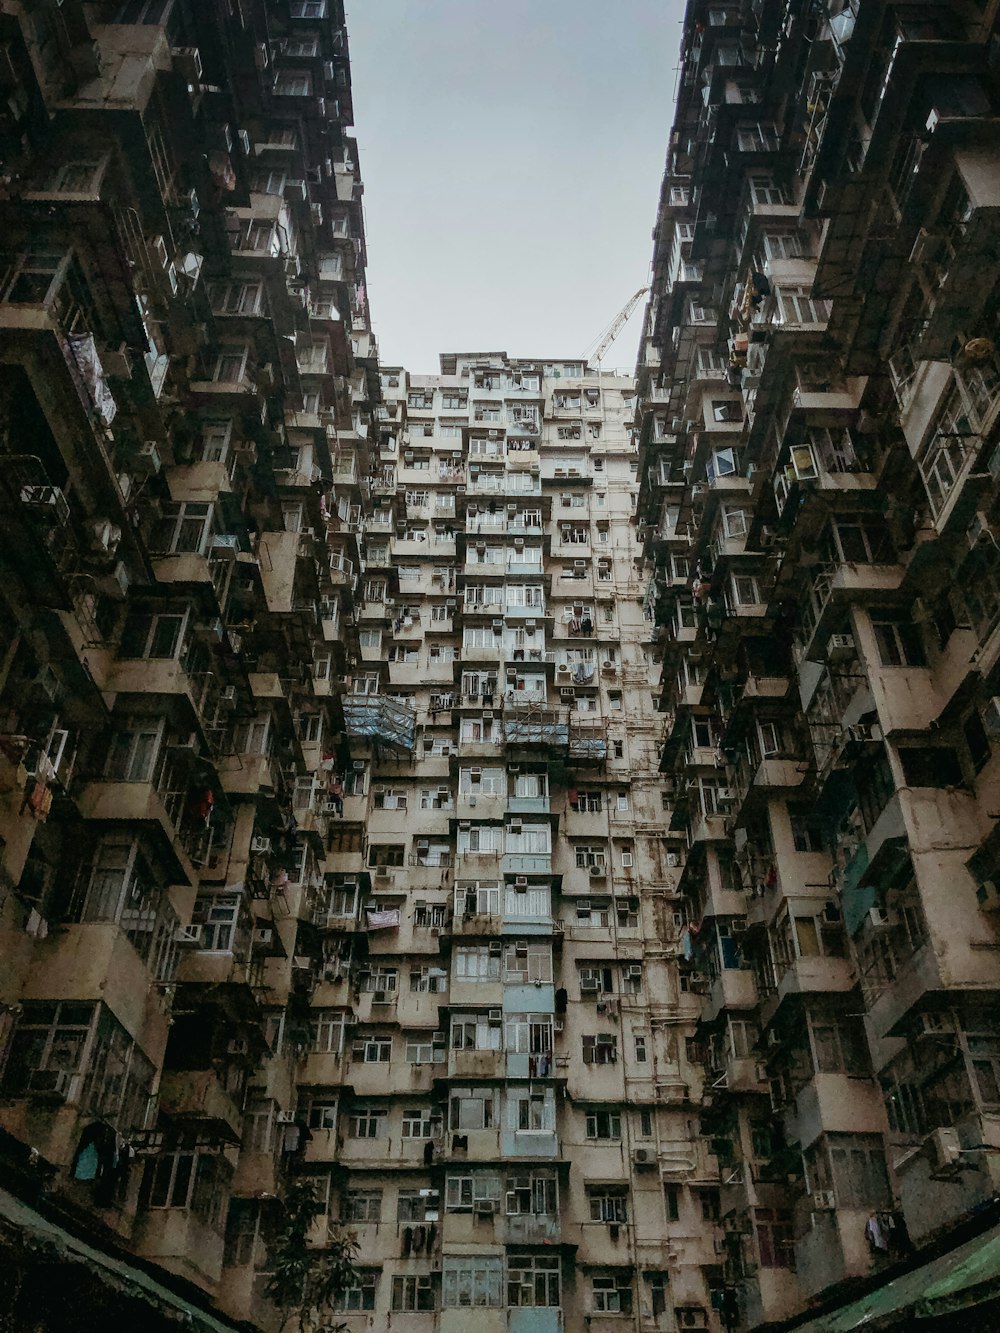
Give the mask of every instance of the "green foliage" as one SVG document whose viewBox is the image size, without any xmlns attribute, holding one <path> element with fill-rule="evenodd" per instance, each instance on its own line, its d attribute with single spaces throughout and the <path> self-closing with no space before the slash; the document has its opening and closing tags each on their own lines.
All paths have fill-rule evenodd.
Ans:
<svg viewBox="0 0 1000 1333">
<path fill-rule="evenodd" d="M 341 1333 L 347 1325 L 326 1323 L 339 1296 L 357 1280 L 354 1262 L 357 1252 L 357 1240 L 344 1232 L 331 1230 L 327 1244 L 322 1248 L 309 1247 L 306 1235 L 322 1211 L 314 1183 L 300 1177 L 290 1183 L 284 1202 L 285 1208 L 284 1225 L 268 1248 L 272 1268 L 266 1291 L 285 1317 L 284 1328 L 290 1318 L 296 1321 L 287 1327 L 302 1333 Z"/>
</svg>

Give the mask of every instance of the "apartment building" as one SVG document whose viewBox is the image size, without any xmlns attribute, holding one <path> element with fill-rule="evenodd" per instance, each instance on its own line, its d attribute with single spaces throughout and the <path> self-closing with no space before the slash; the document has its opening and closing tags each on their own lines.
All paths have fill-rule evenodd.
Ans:
<svg viewBox="0 0 1000 1333">
<path fill-rule="evenodd" d="M 639 357 L 640 525 L 662 670 L 661 769 L 671 789 L 669 827 L 684 836 L 685 984 L 702 995 L 699 1034 L 705 1071 L 700 1123 L 719 1164 L 725 1284 L 738 1304 L 740 1327 L 944 1326 L 943 1313 L 962 1308 L 963 1327 L 995 1327 L 995 1274 L 1000 1108 L 997 1080 L 997 697 L 998 219 L 996 5 L 904 6 L 881 2 L 728 7 L 691 0 L 683 24 L 678 100 L 654 234 L 653 281 Z M 984 1283 L 971 1294 L 963 1265 L 973 1253 Z M 933 1284 L 950 1272 L 948 1299 Z"/>
<path fill-rule="evenodd" d="M 2 283 L 0 291 L 0 564 L 0 999 L 3 1057 L 0 1151 L 4 1323 L 17 1328 L 175 1327 L 277 1327 L 266 1293 L 265 1238 L 280 1224 L 282 1191 L 301 1154 L 296 1083 L 322 945 L 312 920 L 339 771 L 349 766 L 339 682 L 356 647 L 355 599 L 361 562 L 361 479 L 367 475 L 380 389 L 365 293 L 365 246 L 343 6 L 338 0 L 10 3 L 0 15 Z"/>
<path fill-rule="evenodd" d="M 57 7 L 10 3 L 1 19 L 3 105 L 0 506 L 0 888 L 0 1233 L 3 1317 L 15 1328 L 123 1327 L 278 1330 L 267 1284 L 290 1181 L 309 1181 L 321 1205 L 309 1241 L 320 1252 L 345 1227 L 358 1238 L 357 1278 L 336 1302 L 348 1329 L 465 1327 L 520 1331 L 714 1328 L 722 1291 L 716 1162 L 698 1132 L 697 996 L 678 972 L 683 832 L 666 829 L 654 697 L 659 678 L 634 517 L 639 489 L 632 378 L 592 372 L 583 360 L 523 362 L 496 353 L 449 354 L 434 378 L 378 366 L 367 308 L 363 220 L 343 9 L 338 0 L 64 2 Z"/>
<path fill-rule="evenodd" d="M 682 922 L 675 902 L 683 838 L 665 832 L 649 635 L 633 511 L 638 492 L 631 378 L 593 372 L 581 361 L 524 361 L 497 352 L 442 355 L 438 377 L 381 366 L 381 412 L 358 622 L 359 661 L 345 686 L 344 709 L 353 760 L 324 864 L 327 898 L 318 915 L 330 963 L 313 998 L 312 1051 L 299 1081 L 309 1168 L 361 1242 L 361 1283 L 348 1304 L 348 1327 L 379 1327 L 398 1311 L 417 1327 L 459 1329 L 474 1311 L 477 1329 L 532 1330 L 707 1327 L 722 1274 L 714 1222 L 719 1204 L 715 1162 L 693 1125 L 701 1074 L 690 1053 L 698 999 L 680 989 L 676 959 Z"/>
</svg>

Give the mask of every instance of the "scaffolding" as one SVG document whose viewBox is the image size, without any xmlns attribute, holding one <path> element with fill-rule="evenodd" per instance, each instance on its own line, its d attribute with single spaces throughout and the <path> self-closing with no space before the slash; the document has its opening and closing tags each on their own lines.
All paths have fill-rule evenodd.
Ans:
<svg viewBox="0 0 1000 1333">
<path fill-rule="evenodd" d="M 368 740 L 378 747 L 383 745 L 395 752 L 412 754 L 415 745 L 416 715 L 413 707 L 382 695 L 348 695 L 343 696 L 343 708 L 346 730 L 349 738 Z"/>
<path fill-rule="evenodd" d="M 503 721 L 503 740 L 510 747 L 545 747 L 561 751 L 568 760 L 586 763 L 602 763 L 607 759 L 608 745 L 605 720 L 601 717 L 543 705 L 519 707 L 514 714 L 505 710 Z"/>
</svg>

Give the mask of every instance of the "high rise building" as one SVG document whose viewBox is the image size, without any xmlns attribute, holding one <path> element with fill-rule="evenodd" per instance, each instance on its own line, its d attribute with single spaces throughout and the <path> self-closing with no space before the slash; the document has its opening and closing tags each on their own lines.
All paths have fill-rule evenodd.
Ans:
<svg viewBox="0 0 1000 1333">
<path fill-rule="evenodd" d="M 653 281 L 638 368 L 642 533 L 662 659 L 662 771 L 672 787 L 670 827 L 685 834 L 683 955 L 688 987 L 703 994 L 699 1031 L 705 1068 L 700 1126 L 719 1162 L 725 1284 L 746 1328 L 802 1317 L 801 1328 L 909 1327 L 975 1301 L 961 1286 L 968 1253 L 991 1274 L 982 1292 L 995 1296 L 998 1152 L 997 763 L 998 470 L 997 235 L 1000 176 L 997 149 L 996 5 L 919 8 L 873 3 L 713 5 L 691 2 L 684 18 L 676 113 L 654 235 Z M 996 1306 L 966 1313 L 964 1327 L 996 1327 Z M 873 1294 L 835 1315 L 832 1305 L 868 1289 Z M 933 1283 L 947 1271 L 955 1281 L 948 1299 Z M 910 1267 L 913 1275 L 889 1288 L 884 1278 Z M 918 1266 L 935 1245 L 938 1266 Z"/>
<path fill-rule="evenodd" d="M 3 900 L 0 921 L 0 1227 L 2 1315 L 18 1328 L 169 1327 L 177 1317 L 202 1330 L 280 1327 L 267 1285 L 290 1184 L 308 1181 L 320 1205 L 308 1239 L 320 1252 L 341 1223 L 358 1238 L 357 1276 L 336 1302 L 349 1328 L 479 1326 L 533 1333 L 636 1322 L 705 1327 L 717 1268 L 715 1164 L 696 1132 L 695 993 L 677 991 L 675 889 L 684 839 L 664 829 L 650 629 L 633 514 L 638 494 L 632 378 L 591 371 L 583 360 L 529 362 L 494 353 L 445 355 L 437 378 L 378 366 L 367 311 L 363 225 L 343 6 L 330 0 L 242 5 L 129 0 L 123 5 L 12 3 L 0 22 L 5 87 L 0 472 L 0 824 Z"/>
<path fill-rule="evenodd" d="M 440 1330 L 461 1328 L 474 1308 L 477 1327 L 553 1333 L 568 1326 L 610 1330 L 642 1318 L 706 1327 L 718 1195 L 714 1165 L 691 1126 L 695 995 L 677 994 L 675 950 L 681 922 L 672 902 L 683 842 L 664 832 L 649 641 L 633 516 L 637 493 L 632 379 L 589 370 L 583 361 L 525 361 L 492 352 L 442 355 L 439 377 L 381 367 L 383 411 L 358 622 L 360 656 L 343 699 L 352 757 L 342 819 L 331 830 L 321 915 L 331 962 L 313 1001 L 313 1051 L 299 1080 L 312 1168 L 361 1239 L 364 1277 L 352 1308 L 380 1312 L 440 1312 Z"/>
<path fill-rule="evenodd" d="M 7 0 L 0 18 L 0 983 L 0 1324 L 50 1333 L 101 1327 L 275 1333 L 287 1324 L 269 1289 L 292 1199 L 305 1184 L 316 1201 L 303 1262 L 356 1237 L 355 1271 L 329 1317 L 350 1330 L 539 1333 L 911 1326 L 962 1307 L 965 1328 L 994 1328 L 1000 1264 L 1000 1074 L 997 856 L 1000 572 L 996 6 L 689 4 L 637 377 L 494 351 L 445 353 L 436 376 L 379 364 L 368 310 L 362 198 L 342 0 Z"/>
<path fill-rule="evenodd" d="M 360 497 L 378 410 L 379 384 L 365 292 L 365 245 L 343 5 L 338 0 L 232 3 L 217 0 L 15 3 L 0 16 L 2 278 L 0 282 L 0 814 L 2 1113 L 3 1322 L 18 1328 L 162 1327 L 185 1311 L 199 1330 L 268 1323 L 262 1241 L 274 1224 L 298 1143 L 296 1083 L 319 955 L 311 912 L 324 854 L 331 769 L 347 762 L 339 682 L 356 643 L 353 609 L 360 565 Z"/>
</svg>

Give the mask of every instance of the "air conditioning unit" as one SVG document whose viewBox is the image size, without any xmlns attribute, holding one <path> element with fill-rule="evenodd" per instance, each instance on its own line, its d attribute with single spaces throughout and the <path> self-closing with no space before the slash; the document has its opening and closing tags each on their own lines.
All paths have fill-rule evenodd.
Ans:
<svg viewBox="0 0 1000 1333">
<path fill-rule="evenodd" d="M 275 1123 L 281 1125 L 287 1125 L 294 1124 L 296 1120 L 296 1115 L 295 1111 L 289 1110 L 278 1110 L 275 1114 Z"/>
<path fill-rule="evenodd" d="M 174 932 L 174 942 L 180 947 L 197 948 L 201 947 L 202 937 L 201 925 L 179 925 Z"/>
<path fill-rule="evenodd" d="M 69 506 L 61 489 L 53 486 L 39 486 L 27 485 L 20 488 L 20 502 L 49 521 L 61 524 L 68 522 L 70 515 Z"/>
<path fill-rule="evenodd" d="M 352 770 L 356 772 L 364 772 L 366 765 L 366 760 L 352 760 Z"/>
<path fill-rule="evenodd" d="M 237 535 L 232 533 L 216 534 L 212 537 L 211 549 L 211 555 L 219 559 L 234 561 L 239 553 L 239 539 Z"/>
<path fill-rule="evenodd" d="M 498 1203 L 494 1200 L 477 1199 L 474 1204 L 474 1214 L 477 1216 L 493 1216 L 496 1212 Z"/>
<path fill-rule="evenodd" d="M 501 1026 L 503 1019 L 502 1009 L 498 1008 L 488 1009 L 488 1024 L 491 1026 Z"/>
<path fill-rule="evenodd" d="M 970 548 L 975 548 L 984 537 L 993 537 L 991 525 L 987 516 L 983 511 L 977 511 L 967 528 L 967 539 Z"/>
<path fill-rule="evenodd" d="M 491 941 L 488 946 L 488 952 L 490 956 L 498 956 L 502 955 L 503 947 L 501 941 Z"/>
<path fill-rule="evenodd" d="M 171 57 L 174 70 L 189 84 L 196 85 L 200 84 L 202 80 L 203 68 L 200 53 L 197 47 L 179 47 L 171 49 Z"/>
<path fill-rule="evenodd" d="M 1000 739 L 1000 696 L 992 696 L 986 703 L 981 714 L 983 726 L 991 740 Z"/>
<path fill-rule="evenodd" d="M 826 647 L 826 658 L 831 663 L 836 663 L 846 661 L 853 657 L 855 650 L 855 643 L 852 635 L 846 634 L 834 634 L 828 639 Z"/>
<path fill-rule="evenodd" d="M 811 1201 L 813 1210 L 834 1210 L 836 1206 L 835 1192 L 828 1190 L 814 1192 Z"/>
<path fill-rule="evenodd" d="M 67 1070 L 51 1069 L 36 1069 L 29 1072 L 26 1091 L 30 1097 L 60 1103 L 65 1102 L 69 1094 L 71 1074 Z"/>
<path fill-rule="evenodd" d="M 580 987 L 581 993 L 595 993 L 599 991 L 600 987 L 600 983 L 597 977 L 584 976 L 580 980 Z"/>
<path fill-rule="evenodd" d="M 594 864 L 589 866 L 589 876 L 593 879 L 602 879 L 606 877 L 606 867 L 602 864 Z"/>
<path fill-rule="evenodd" d="M 514 885 L 515 891 L 521 893 L 526 893 L 528 889 L 528 880 L 527 876 L 516 876 L 515 878 Z"/>
<path fill-rule="evenodd" d="M 252 853 L 265 855 L 271 853 L 271 841 L 270 837 L 260 836 L 256 836 L 251 839 L 250 848 Z"/>
<path fill-rule="evenodd" d="M 923 1147 L 930 1161 L 932 1175 L 951 1175 L 960 1169 L 962 1152 L 957 1129 L 953 1127 L 940 1127 L 925 1138 Z"/>
<path fill-rule="evenodd" d="M 131 461 L 132 471 L 139 474 L 148 476 L 158 474 L 161 469 L 161 459 L 158 446 L 155 441 L 144 441 Z"/>
</svg>

